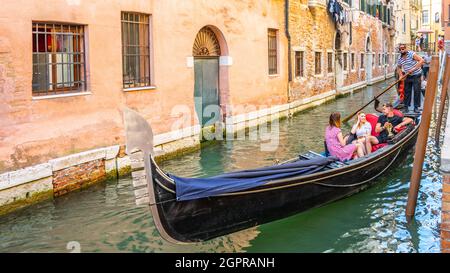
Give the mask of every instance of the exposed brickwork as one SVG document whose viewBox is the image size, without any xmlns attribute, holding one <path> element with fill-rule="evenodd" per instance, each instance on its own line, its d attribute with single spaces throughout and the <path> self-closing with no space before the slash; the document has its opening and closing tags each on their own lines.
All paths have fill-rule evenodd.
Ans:
<svg viewBox="0 0 450 273">
<path fill-rule="evenodd" d="M 442 212 L 442 221 L 441 221 L 442 223 L 446 222 L 450 222 L 450 212 Z"/>
<path fill-rule="evenodd" d="M 444 202 L 450 202 L 450 194 L 448 193 L 443 193 L 442 200 Z"/>
<path fill-rule="evenodd" d="M 295 64 L 295 51 L 298 50 L 304 51 L 304 77 L 298 78 L 295 77 L 295 68 L 293 71 L 293 81 L 291 84 L 291 101 L 302 99 L 330 91 L 335 89 L 334 84 L 334 75 L 328 77 L 327 68 L 327 50 L 333 50 L 333 42 L 335 30 L 334 24 L 327 12 L 324 8 L 309 9 L 306 1 L 290 1 L 290 30 L 292 49 L 292 67 L 294 68 Z M 322 72 L 320 76 L 315 75 L 315 51 L 321 52 L 322 58 Z"/>
<path fill-rule="evenodd" d="M 450 184 L 450 175 L 444 175 L 443 178 L 443 182 L 446 183 Z"/>
<path fill-rule="evenodd" d="M 442 202 L 442 211 L 449 211 L 450 213 L 450 202 Z"/>
<path fill-rule="evenodd" d="M 53 177 L 54 196 L 59 196 L 71 191 L 79 189 L 90 184 L 96 183 L 102 181 L 106 179 L 105 163 L 105 159 L 100 159 L 64 169 L 59 171 L 54 172 Z"/>
<path fill-rule="evenodd" d="M 450 253 L 450 174 L 443 174 L 443 192 L 442 201 L 441 224 L 441 251 L 445 253 Z"/>
<path fill-rule="evenodd" d="M 450 253 L 450 241 L 446 240 L 442 238 L 441 239 L 441 252 L 446 253 Z"/>
<path fill-rule="evenodd" d="M 443 193 L 445 193 L 450 194 L 450 183 L 445 183 L 444 181 L 443 186 Z"/>
<path fill-rule="evenodd" d="M 361 70 L 361 54 L 366 52 L 366 45 L 368 37 L 370 41 L 368 48 L 371 53 L 375 53 L 371 67 L 372 79 L 385 76 L 385 71 L 389 74 L 394 71 L 393 61 L 394 39 L 387 27 L 383 27 L 381 21 L 374 17 L 358 11 L 354 11 L 351 33 L 351 40 L 349 34 L 350 24 L 337 24 L 337 28 L 326 9 L 309 9 L 306 1 L 290 1 L 290 28 L 293 63 L 293 81 L 290 87 L 290 100 L 292 101 L 305 98 L 333 90 L 339 90 L 354 84 L 366 82 L 366 64 Z M 304 51 L 304 77 L 295 77 L 295 51 Z M 322 75 L 315 75 L 315 51 L 320 51 L 322 55 Z M 328 51 L 338 55 L 337 60 L 333 54 L 333 72 L 329 75 L 327 69 L 328 65 L 327 58 Z M 387 66 L 379 65 L 379 54 L 389 53 Z M 341 34 L 340 54 L 335 44 L 337 32 Z M 343 52 L 348 54 L 347 71 L 343 69 Z M 354 70 L 351 69 L 351 53 L 355 54 Z M 364 61 L 367 62 L 367 55 L 365 54 Z"/>
</svg>

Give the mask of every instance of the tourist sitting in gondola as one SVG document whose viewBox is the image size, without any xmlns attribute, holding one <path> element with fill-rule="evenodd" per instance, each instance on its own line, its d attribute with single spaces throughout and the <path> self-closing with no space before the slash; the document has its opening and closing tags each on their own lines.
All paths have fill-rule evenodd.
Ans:
<svg viewBox="0 0 450 273">
<path fill-rule="evenodd" d="M 369 136 L 368 141 L 372 145 L 383 143 L 387 143 L 390 137 L 402 130 L 405 126 L 413 122 L 411 118 L 401 116 L 395 114 L 394 109 L 391 103 L 387 103 L 383 105 L 383 114 L 379 117 L 375 128 L 375 132 L 380 134 L 377 136 Z"/>
<path fill-rule="evenodd" d="M 364 156 L 363 144 L 359 143 L 354 143 L 346 145 L 346 141 L 345 141 L 340 128 L 341 126 L 341 116 L 339 112 L 331 113 L 329 120 L 329 124 L 326 128 L 325 133 L 325 140 L 327 149 L 331 156 L 335 156 L 341 161 L 345 161 L 358 158 Z"/>
<path fill-rule="evenodd" d="M 361 112 L 357 114 L 357 120 L 356 124 L 352 127 L 351 132 L 351 134 L 355 136 L 356 139 L 352 141 L 353 144 L 360 143 L 361 143 L 364 150 L 364 154 L 366 155 L 371 153 L 372 146 L 370 141 L 369 139 L 371 135 L 372 129 L 372 125 L 367 121 L 365 113 Z M 345 137 L 347 144 L 347 140 L 348 136 Z"/>
</svg>

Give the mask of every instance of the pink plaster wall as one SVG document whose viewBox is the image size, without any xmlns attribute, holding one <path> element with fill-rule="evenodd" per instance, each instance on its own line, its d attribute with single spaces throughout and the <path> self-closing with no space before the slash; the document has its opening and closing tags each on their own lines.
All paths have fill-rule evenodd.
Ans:
<svg viewBox="0 0 450 273">
<path fill-rule="evenodd" d="M 284 28 L 283 1 L 218 1 L 194 0 L 190 1 L 164 0 L 146 1 L 142 0 L 120 1 L 52 0 L 46 1 L 3 0 L 0 15 L 0 173 L 45 161 L 49 159 L 98 147 L 124 143 L 124 137 L 121 108 L 126 105 L 138 110 L 150 121 L 156 134 L 171 131 L 177 117 L 173 117 L 171 111 L 175 105 L 186 105 L 192 112 L 191 126 L 197 122 L 193 106 L 194 69 L 187 66 L 186 58 L 192 55 L 192 47 L 196 34 L 203 26 L 212 25 L 221 31 L 228 47 L 229 54 L 233 59 L 233 65 L 228 68 L 228 97 L 231 104 L 277 105 L 287 102 L 286 43 Z M 36 100 L 32 99 L 31 85 L 32 77 L 32 21 L 48 21 L 86 24 L 87 48 L 88 90 L 93 94 L 84 96 Z M 154 90 L 122 92 L 121 18 L 121 11 L 131 11 L 151 14 L 152 21 Z M 267 50 L 267 28 L 279 29 L 279 76 L 268 76 Z"/>
</svg>

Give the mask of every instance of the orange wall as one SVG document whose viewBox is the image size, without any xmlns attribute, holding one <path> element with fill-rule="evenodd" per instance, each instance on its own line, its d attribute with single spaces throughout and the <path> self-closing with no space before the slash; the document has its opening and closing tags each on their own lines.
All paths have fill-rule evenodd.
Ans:
<svg viewBox="0 0 450 273">
<path fill-rule="evenodd" d="M 244 104 L 271 105 L 287 103 L 286 40 L 284 33 L 284 1 L 208 1 L 204 0 L 180 1 L 175 0 L 153 1 L 136 0 L 132 1 L 111 1 L 55 0 L 43 1 L 7 0 L 2 2 L 0 13 L 0 172 L 34 164 L 53 158 L 98 147 L 124 143 L 124 137 L 121 108 L 126 105 L 138 110 L 150 121 L 156 134 L 170 132 L 177 118 L 170 115 L 176 105 L 185 105 L 193 112 L 191 125 L 195 124 L 194 103 L 194 69 L 187 66 L 187 57 L 192 56 L 192 46 L 198 30 L 207 25 L 215 26 L 222 33 L 233 61 L 228 70 L 229 102 L 234 105 Z M 32 21 L 50 21 L 86 24 L 87 46 L 88 90 L 93 94 L 73 97 L 33 100 L 31 91 L 32 73 Z M 122 86 L 121 24 L 120 20 L 121 11 L 134 11 L 152 15 L 153 56 L 154 90 L 123 92 Z M 279 76 L 268 76 L 267 46 L 267 28 L 279 29 Z"/>
</svg>

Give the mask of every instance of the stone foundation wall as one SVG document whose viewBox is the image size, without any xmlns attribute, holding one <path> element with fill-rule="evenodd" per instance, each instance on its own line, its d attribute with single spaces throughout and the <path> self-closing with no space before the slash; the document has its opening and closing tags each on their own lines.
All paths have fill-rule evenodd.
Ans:
<svg viewBox="0 0 450 273">
<path fill-rule="evenodd" d="M 76 190 L 94 183 L 104 180 L 106 176 L 105 162 L 104 158 L 96 160 L 80 164 L 80 165 L 70 167 L 53 173 L 53 186 L 54 196 L 59 196 L 71 191 Z"/>
</svg>

